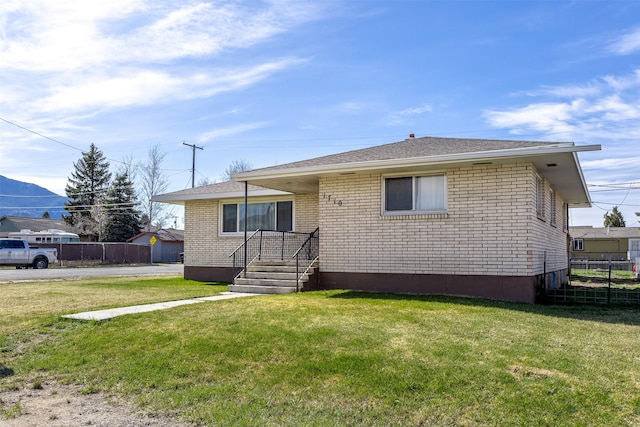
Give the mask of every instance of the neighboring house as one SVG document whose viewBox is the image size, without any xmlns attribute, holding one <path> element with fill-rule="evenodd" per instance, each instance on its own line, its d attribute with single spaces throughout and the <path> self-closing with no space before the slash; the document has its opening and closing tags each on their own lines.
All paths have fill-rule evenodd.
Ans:
<svg viewBox="0 0 640 427">
<path fill-rule="evenodd" d="M 640 227 L 608 227 L 596 228 L 588 226 L 582 227 L 570 227 L 571 245 L 571 255 L 573 259 L 600 260 L 605 260 L 620 261 L 628 261 L 640 256 Z"/>
<path fill-rule="evenodd" d="M 239 173 L 233 177 L 236 182 L 226 182 L 155 196 L 153 201 L 180 204 L 185 206 L 185 279 L 231 281 L 235 275 L 230 254 L 240 247 L 238 255 L 242 256 L 245 220 L 248 232 L 259 228 L 296 232 L 307 236 L 319 229 L 318 283 L 304 289 L 343 289 L 403 293 L 463 295 L 533 303 L 543 286 L 553 287 L 566 280 L 568 268 L 568 207 L 590 207 L 590 199 L 577 157 L 577 152 L 599 150 L 597 145 L 577 147 L 572 143 L 410 137 L 400 142 Z M 244 198 L 250 203 L 246 220 L 244 214 Z"/>
<path fill-rule="evenodd" d="M 69 225 L 62 219 L 34 218 L 29 217 L 11 216 L 0 216 L 0 237 L 6 237 L 9 232 L 19 232 L 23 230 L 30 230 L 35 232 L 54 229 L 56 230 L 60 230 L 80 235 L 81 240 L 84 240 L 80 229 Z"/>
<path fill-rule="evenodd" d="M 142 232 L 126 241 L 136 244 L 151 244 L 151 239 L 155 237 L 155 242 L 152 246 L 151 253 L 151 262 L 168 263 L 181 262 L 181 254 L 184 250 L 184 231 L 173 229 L 160 229 L 156 231 Z"/>
</svg>

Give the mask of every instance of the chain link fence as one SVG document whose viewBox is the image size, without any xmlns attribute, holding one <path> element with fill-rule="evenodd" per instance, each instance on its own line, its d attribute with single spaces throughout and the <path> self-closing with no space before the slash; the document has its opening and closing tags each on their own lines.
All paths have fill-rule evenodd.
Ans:
<svg viewBox="0 0 640 427">
<path fill-rule="evenodd" d="M 570 273 L 568 283 L 558 288 L 545 290 L 545 302 L 550 303 L 611 305 L 630 305 L 640 307 L 640 283 L 637 278 L 638 260 L 617 260 L 614 253 L 606 259 L 570 259 Z"/>
</svg>

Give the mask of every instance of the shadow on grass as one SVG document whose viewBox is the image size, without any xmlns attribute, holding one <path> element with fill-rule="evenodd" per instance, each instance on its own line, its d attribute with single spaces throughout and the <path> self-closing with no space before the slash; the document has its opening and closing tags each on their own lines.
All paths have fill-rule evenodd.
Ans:
<svg viewBox="0 0 640 427">
<path fill-rule="evenodd" d="M 11 368 L 7 367 L 3 365 L 0 365 L 0 379 L 3 379 L 11 376 L 14 375 L 14 370 Z"/>
<path fill-rule="evenodd" d="M 640 326 L 639 307 L 584 305 L 535 305 L 468 297 L 435 295 L 421 295 L 378 293 L 355 291 L 345 291 L 330 296 L 330 298 L 400 301 L 411 301 L 450 304 L 455 305 L 513 310 L 540 315 L 617 324 Z"/>
</svg>

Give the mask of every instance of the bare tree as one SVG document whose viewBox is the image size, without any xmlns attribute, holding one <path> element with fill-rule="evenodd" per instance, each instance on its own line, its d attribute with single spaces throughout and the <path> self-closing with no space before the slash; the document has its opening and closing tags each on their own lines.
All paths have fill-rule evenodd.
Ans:
<svg viewBox="0 0 640 427">
<path fill-rule="evenodd" d="M 199 180 L 197 185 L 198 187 L 208 185 L 215 183 L 215 181 L 211 181 L 209 178 L 205 177 L 204 177 Z"/>
<path fill-rule="evenodd" d="M 143 213 L 144 229 L 148 231 L 153 227 L 163 227 L 173 214 L 170 208 L 165 204 L 154 202 L 151 200 L 153 196 L 166 191 L 169 183 L 168 177 L 161 167 L 167 152 L 162 151 L 160 146 L 157 144 L 149 148 L 147 159 L 139 164 L 137 178 L 139 181 L 140 198 L 141 209 Z"/>
<path fill-rule="evenodd" d="M 232 179 L 232 175 L 236 173 L 247 171 L 252 169 L 254 167 L 250 163 L 243 159 L 238 160 L 234 160 L 225 170 L 221 178 L 222 181 L 228 181 Z"/>
</svg>

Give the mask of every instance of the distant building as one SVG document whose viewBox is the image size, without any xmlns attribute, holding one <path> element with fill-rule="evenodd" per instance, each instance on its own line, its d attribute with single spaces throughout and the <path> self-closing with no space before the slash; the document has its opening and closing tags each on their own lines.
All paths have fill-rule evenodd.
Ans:
<svg viewBox="0 0 640 427">
<path fill-rule="evenodd" d="M 62 219 L 38 218 L 5 215 L 5 216 L 0 217 L 0 237 L 8 237 L 8 233 L 13 232 L 19 232 L 23 230 L 29 230 L 36 232 L 53 229 L 78 234 L 82 242 L 88 240 L 82 234 L 82 230 L 76 227 L 70 226 Z"/>
<path fill-rule="evenodd" d="M 573 259 L 603 260 L 622 261 L 633 260 L 640 255 L 640 227 L 606 227 L 596 228 L 589 226 L 582 226 L 580 227 L 570 227 L 571 245 L 571 255 Z"/>
<path fill-rule="evenodd" d="M 151 244 L 151 239 L 155 237 L 155 242 L 152 247 L 151 256 L 151 262 L 168 263 L 181 262 L 181 254 L 184 250 L 184 231 L 173 229 L 160 229 L 156 231 L 145 231 L 127 240 L 127 242 L 138 244 Z"/>
</svg>

